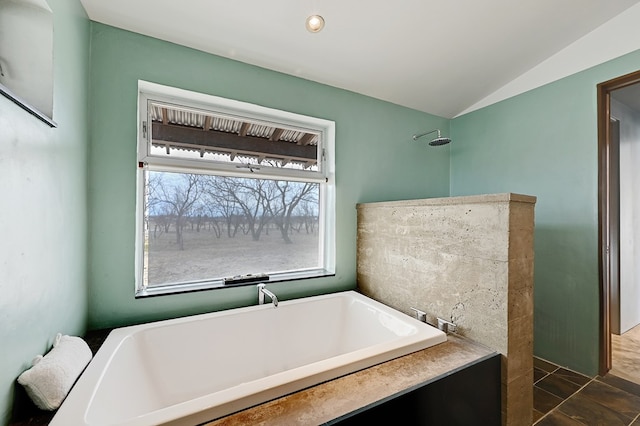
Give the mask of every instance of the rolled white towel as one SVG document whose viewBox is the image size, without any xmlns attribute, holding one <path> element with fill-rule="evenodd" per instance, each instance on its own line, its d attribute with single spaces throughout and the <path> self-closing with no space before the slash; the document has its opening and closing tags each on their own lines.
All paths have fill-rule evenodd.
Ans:
<svg viewBox="0 0 640 426">
<path fill-rule="evenodd" d="M 18 378 L 18 382 L 25 387 L 27 393 L 39 409 L 54 410 L 60 406 L 75 382 L 92 358 L 92 354 L 87 344 L 82 338 L 78 337 L 57 334 L 52 349 L 44 356 L 39 355 L 33 360 L 31 368 L 23 372 Z"/>
</svg>

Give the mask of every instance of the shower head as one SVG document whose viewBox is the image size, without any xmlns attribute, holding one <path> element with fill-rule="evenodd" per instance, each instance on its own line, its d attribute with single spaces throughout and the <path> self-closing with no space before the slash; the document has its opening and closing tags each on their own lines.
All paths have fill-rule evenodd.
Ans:
<svg viewBox="0 0 640 426">
<path fill-rule="evenodd" d="M 413 135 L 413 140 L 416 140 L 422 137 L 432 133 L 437 132 L 437 137 L 429 142 L 430 147 L 431 146 L 439 146 L 447 144 L 451 142 L 451 138 L 442 137 L 439 129 L 435 129 L 428 132 L 423 133 L 421 134 Z"/>
<path fill-rule="evenodd" d="M 428 143 L 431 146 L 436 146 L 445 145 L 451 142 L 451 139 L 449 138 L 443 137 L 439 137 L 432 140 Z"/>
</svg>

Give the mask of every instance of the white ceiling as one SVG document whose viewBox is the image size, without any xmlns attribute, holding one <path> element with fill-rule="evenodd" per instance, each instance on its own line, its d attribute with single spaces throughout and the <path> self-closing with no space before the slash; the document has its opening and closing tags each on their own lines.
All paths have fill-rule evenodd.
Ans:
<svg viewBox="0 0 640 426">
<path fill-rule="evenodd" d="M 311 0 L 81 0 L 89 19 L 255 65 L 352 91 L 444 117 L 452 118 L 635 4 L 640 0 L 397 0 Z M 320 33 L 312 34 L 305 29 L 305 18 L 312 13 L 322 14 L 327 25 Z"/>
</svg>

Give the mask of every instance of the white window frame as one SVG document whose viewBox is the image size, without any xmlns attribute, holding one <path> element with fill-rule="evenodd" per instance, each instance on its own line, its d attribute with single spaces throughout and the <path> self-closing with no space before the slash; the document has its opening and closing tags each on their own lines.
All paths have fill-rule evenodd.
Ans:
<svg viewBox="0 0 640 426">
<path fill-rule="evenodd" d="M 221 279 L 153 286 L 147 287 L 144 282 L 144 243 L 145 239 L 144 216 L 144 170 L 186 173 L 209 173 L 223 176 L 289 180 L 319 183 L 320 191 L 319 205 L 320 267 L 270 275 L 269 282 L 274 282 L 335 275 L 335 122 L 266 107 L 258 105 L 138 80 L 137 164 L 138 168 L 137 179 L 136 223 L 135 297 L 141 297 L 225 287 Z M 151 102 L 168 104 L 237 117 L 255 122 L 260 122 L 319 133 L 318 149 L 320 158 L 318 171 L 301 170 L 275 167 L 239 168 L 236 164 L 178 158 L 151 154 L 149 149 L 151 137 L 149 107 Z"/>
</svg>

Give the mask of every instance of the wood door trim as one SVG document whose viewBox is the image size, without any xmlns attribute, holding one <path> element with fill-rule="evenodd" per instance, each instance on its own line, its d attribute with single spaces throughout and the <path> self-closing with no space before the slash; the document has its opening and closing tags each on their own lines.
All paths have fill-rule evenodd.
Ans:
<svg viewBox="0 0 640 426">
<path fill-rule="evenodd" d="M 605 247 L 607 233 L 609 229 L 607 214 L 612 195 L 608 189 L 609 178 L 608 173 L 607 154 L 611 147 L 611 138 L 609 125 L 611 92 L 640 82 L 640 70 L 599 84 L 597 86 L 598 157 L 598 248 L 599 270 L 600 303 L 599 354 L 599 374 L 604 376 L 611 368 L 611 358 L 612 352 L 611 348 L 610 309 L 610 281 L 607 277 L 609 273 L 608 265 L 610 258 L 610 252 L 614 250 L 619 251 L 619 240 L 612 241 L 617 247 L 609 247 L 609 253 Z"/>
</svg>

